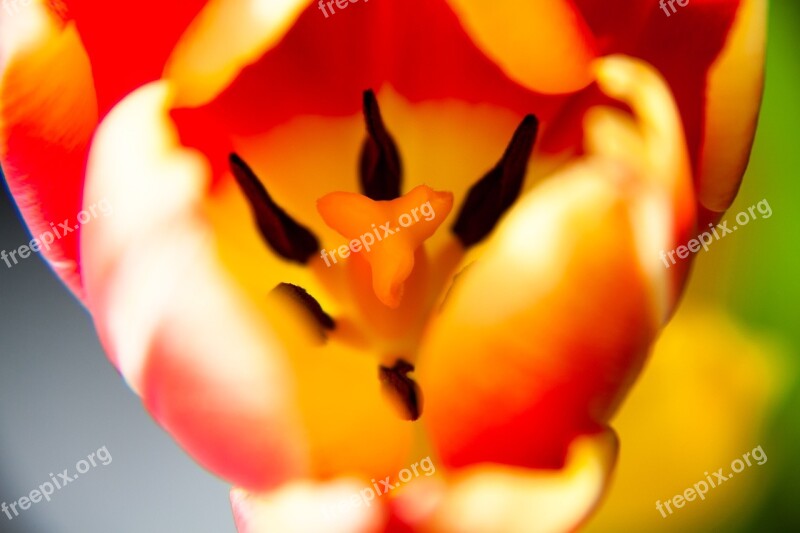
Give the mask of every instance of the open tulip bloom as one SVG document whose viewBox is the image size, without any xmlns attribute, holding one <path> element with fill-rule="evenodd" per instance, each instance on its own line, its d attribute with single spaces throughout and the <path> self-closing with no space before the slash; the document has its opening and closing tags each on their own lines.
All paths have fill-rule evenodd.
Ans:
<svg viewBox="0 0 800 533">
<path fill-rule="evenodd" d="M 144 0 L 134 3 L 81 0 L 35 1 L 0 10 L 0 156 L 10 189 L 34 237 L 101 200 L 113 206 L 113 214 L 58 239 L 44 254 L 55 272 L 88 308 L 109 358 L 158 423 L 202 466 L 231 483 L 233 508 L 239 532 L 546 532 L 576 530 L 600 503 L 618 454 L 611 419 L 641 370 L 651 345 L 672 314 L 686 281 L 690 260 L 665 269 L 659 252 L 674 249 L 719 219 L 734 199 L 749 156 L 762 93 L 766 0 L 695 0 L 667 17 L 656 0 L 376 0 L 359 3 L 288 0 Z M 398 482 L 398 472 L 422 473 L 421 458 L 436 469 Z"/>
</svg>

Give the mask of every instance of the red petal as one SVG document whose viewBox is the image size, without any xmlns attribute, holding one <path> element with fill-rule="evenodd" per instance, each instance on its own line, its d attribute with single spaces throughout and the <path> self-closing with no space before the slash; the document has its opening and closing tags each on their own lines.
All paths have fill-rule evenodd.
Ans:
<svg viewBox="0 0 800 533">
<path fill-rule="evenodd" d="M 668 17 L 655 0 L 648 2 L 631 2 L 627 0 L 574 0 L 597 37 L 602 54 L 622 53 L 640 58 L 652 64 L 667 80 L 672 90 L 682 116 L 687 141 L 694 168 L 697 168 L 704 128 L 705 92 L 707 74 L 724 45 L 740 4 L 740 0 L 691 0 L 691 4 L 683 8 L 676 5 L 677 12 Z"/>
<path fill-rule="evenodd" d="M 466 102 L 498 105 L 522 114 L 534 112 L 544 119 L 551 115 L 563 97 L 543 97 L 514 82 L 476 46 L 444 0 L 405 0 L 352 6 L 345 12 L 325 18 L 314 4 L 309 7 L 277 47 L 263 56 L 257 63 L 245 69 L 238 78 L 209 108 L 227 120 L 231 131 L 241 135 L 261 132 L 294 116 L 305 114 L 328 115 L 346 115 L 358 112 L 363 90 L 389 84 L 412 102 L 434 99 L 455 98 Z"/>
<path fill-rule="evenodd" d="M 3 50 L 0 65 L 0 157 L 10 190 L 34 238 L 48 232 L 54 237 L 51 223 L 57 227 L 65 221 L 71 229 L 81 208 L 82 183 L 87 146 L 97 122 L 97 114 L 89 64 L 75 28 L 38 4 L 28 6 L 22 11 L 8 18 L 0 17 Z M 56 272 L 76 294 L 81 295 L 78 255 L 79 229 L 53 241 L 49 249 L 41 250 Z"/>
<path fill-rule="evenodd" d="M 67 0 L 68 13 L 76 22 L 92 65 L 101 117 L 128 93 L 146 83 L 160 78 L 167 59 L 184 31 L 206 2 L 202 0 L 183 0 L 171 2 L 156 0 L 140 0 L 135 3 L 101 2 L 90 0 Z"/>
</svg>

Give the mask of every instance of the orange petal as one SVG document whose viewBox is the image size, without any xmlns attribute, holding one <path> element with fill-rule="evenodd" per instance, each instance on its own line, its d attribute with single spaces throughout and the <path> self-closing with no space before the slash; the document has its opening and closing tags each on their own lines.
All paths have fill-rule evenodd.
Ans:
<svg viewBox="0 0 800 533">
<path fill-rule="evenodd" d="M 420 386 L 425 393 L 426 411 L 422 419 L 446 465 L 459 466 L 485 461 L 536 468 L 559 468 L 571 440 L 604 424 L 644 360 L 646 348 L 655 333 L 658 314 L 637 261 L 637 252 L 625 189 L 615 184 L 631 180 L 624 166 L 599 161 L 577 165 L 556 175 L 520 201 L 489 242 L 480 257 L 458 276 L 424 340 L 417 367 Z"/>
<path fill-rule="evenodd" d="M 519 2 L 515 0 L 495 0 L 491 3 L 467 0 L 448 0 L 467 30 L 489 56 L 500 65 L 510 77 L 528 88 L 545 93 L 562 93 L 575 91 L 586 87 L 592 80 L 590 65 L 596 55 L 594 40 L 580 14 L 571 3 L 563 0 L 539 0 L 535 2 Z"/>
<path fill-rule="evenodd" d="M 532 470 L 489 464 L 471 466 L 457 472 L 443 484 L 440 479 L 418 480 L 408 486 L 393 506 L 402 521 L 413 526 L 415 531 L 433 531 L 441 533 L 557 533 L 576 530 L 597 505 L 605 490 L 616 461 L 618 446 L 616 437 L 612 431 L 607 430 L 594 435 L 579 438 L 571 446 L 563 469 L 556 471 Z"/>
<path fill-rule="evenodd" d="M 174 81 L 179 88 L 176 100 L 179 105 L 193 106 L 205 103 L 218 94 L 248 64 L 256 60 L 282 37 L 308 2 L 301 0 L 275 0 L 256 2 L 245 0 L 212 0 L 207 2 L 198 16 L 191 24 L 172 52 L 164 73 L 165 77 Z"/>
<path fill-rule="evenodd" d="M 34 237 L 51 230 L 50 223 L 59 224 L 66 219 L 73 225 L 82 205 L 83 172 L 88 142 L 97 123 L 97 109 L 91 67 L 74 23 L 66 23 L 40 1 L 19 7 L 19 12 L 12 15 L 0 8 L 0 157 L 10 190 Z M 51 248 L 42 251 L 55 271 L 78 296 L 82 295 L 78 257 L 79 229 L 55 241 Z"/>
<path fill-rule="evenodd" d="M 687 277 L 690 260 L 671 264 L 663 256 L 688 240 L 694 231 L 697 216 L 689 154 L 677 106 L 665 80 L 655 69 L 643 62 L 622 56 L 610 56 L 597 61 L 595 65 L 598 86 L 607 94 L 622 101 L 635 111 L 636 121 L 620 119 L 621 113 L 605 107 L 593 108 L 586 117 L 587 131 L 586 143 L 588 151 L 624 162 L 639 175 L 641 183 L 631 203 L 639 222 L 635 223 L 639 260 L 651 284 L 651 291 L 660 309 L 661 322 L 665 323 L 680 296 Z M 653 261 L 656 256 L 661 257 L 661 262 Z"/>
<path fill-rule="evenodd" d="M 571 439 L 606 424 L 642 366 L 649 343 L 670 314 L 677 297 L 681 275 L 674 276 L 659 259 L 659 248 L 671 248 L 694 224 L 691 175 L 677 111 L 663 79 L 648 66 L 631 58 L 613 57 L 597 61 L 599 87 L 629 105 L 635 117 L 601 108 L 588 120 L 587 155 L 544 181 L 520 200 L 495 231 L 482 252 L 471 252 L 432 323 L 418 360 L 419 383 L 426 395 L 425 422 L 445 463 L 458 466 L 484 461 L 533 467 L 560 467 Z"/>
<path fill-rule="evenodd" d="M 739 8 L 736 20 L 725 47 L 709 73 L 707 92 L 706 127 L 702 150 L 698 189 L 699 199 L 703 206 L 713 211 L 721 212 L 727 209 L 733 201 L 749 160 L 763 89 L 766 40 L 767 6 L 765 0 L 745 0 Z"/>
</svg>

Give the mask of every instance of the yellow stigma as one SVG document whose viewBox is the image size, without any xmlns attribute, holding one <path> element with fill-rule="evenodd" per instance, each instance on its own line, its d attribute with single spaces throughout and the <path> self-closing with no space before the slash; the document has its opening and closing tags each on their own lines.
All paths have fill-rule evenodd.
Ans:
<svg viewBox="0 0 800 533">
<path fill-rule="evenodd" d="M 317 201 L 317 208 L 325 223 L 350 242 L 335 249 L 321 252 L 326 263 L 346 260 L 351 254 L 359 254 L 370 266 L 372 274 L 372 285 L 376 296 L 385 305 L 391 308 L 397 308 L 402 300 L 404 283 L 413 271 L 415 252 L 425 240 L 432 236 L 452 209 L 453 195 L 449 192 L 438 192 L 425 185 L 420 185 L 398 198 L 386 201 L 376 201 L 360 194 L 345 192 L 329 193 Z"/>
</svg>

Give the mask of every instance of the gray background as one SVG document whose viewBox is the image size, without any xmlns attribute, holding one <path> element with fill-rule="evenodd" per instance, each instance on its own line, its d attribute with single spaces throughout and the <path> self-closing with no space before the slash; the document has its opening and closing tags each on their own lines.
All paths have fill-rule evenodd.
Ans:
<svg viewBox="0 0 800 533">
<path fill-rule="evenodd" d="M 73 474 L 77 462 L 105 445 L 114 460 L 107 466 L 99 465 L 53 494 L 51 502 L 39 502 L 12 520 L 0 512 L 0 533 L 235 532 L 228 498 L 229 486 L 197 466 L 148 415 L 137 396 L 130 390 L 102 352 L 89 315 L 49 269 L 40 256 L 32 256 L 10 269 L 0 261 L 0 503 L 15 501 L 68 467 Z M 0 179 L 0 250 L 14 249 L 31 240 L 9 196 L 4 180 Z"/>
</svg>

